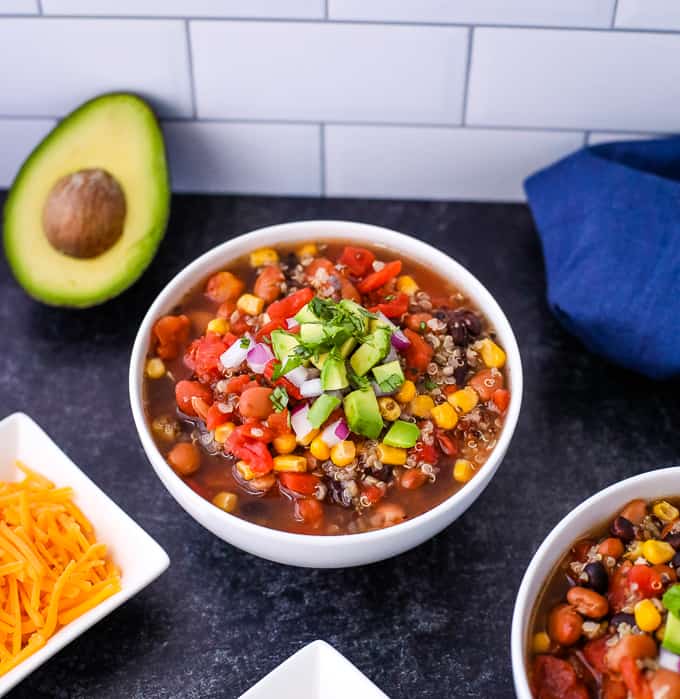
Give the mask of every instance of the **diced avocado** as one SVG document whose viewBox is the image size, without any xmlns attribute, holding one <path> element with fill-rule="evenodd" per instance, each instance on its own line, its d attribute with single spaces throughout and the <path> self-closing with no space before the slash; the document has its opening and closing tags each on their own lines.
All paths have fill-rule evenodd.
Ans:
<svg viewBox="0 0 680 699">
<path fill-rule="evenodd" d="M 389 446 L 404 448 L 409 448 L 415 445 L 420 435 L 420 429 L 413 423 L 398 420 L 393 423 L 383 439 L 384 443 Z"/>
<path fill-rule="evenodd" d="M 371 319 L 370 324 L 370 330 L 373 331 L 379 327 L 388 328 L 391 332 L 394 326 L 387 320 L 383 318 L 378 317 L 378 318 Z"/>
<path fill-rule="evenodd" d="M 33 151 L 16 175 L 4 207 L 4 247 L 6 258 L 17 280 L 32 297 L 51 305 L 83 308 L 99 304 L 119 294 L 137 280 L 152 260 L 165 231 L 170 205 L 170 187 L 162 132 L 152 109 L 139 96 L 118 92 L 95 97 L 64 117 Z"/>
<path fill-rule="evenodd" d="M 271 332 L 272 348 L 274 354 L 279 361 L 283 363 L 292 350 L 299 345 L 298 339 L 290 333 L 280 329 L 277 329 Z"/>
<path fill-rule="evenodd" d="M 321 369 L 321 386 L 323 390 L 341 390 L 347 387 L 349 384 L 344 360 L 330 356 L 325 359 Z"/>
<path fill-rule="evenodd" d="M 364 376 L 374 366 L 385 357 L 389 350 L 391 333 L 387 328 L 378 328 L 370 334 L 365 342 L 355 351 L 350 360 L 350 363 L 353 369 L 358 376 Z"/>
<path fill-rule="evenodd" d="M 305 323 L 301 324 L 299 333 L 301 342 L 306 345 L 310 345 L 315 346 L 323 343 L 326 339 L 324 327 L 321 323 Z"/>
<path fill-rule="evenodd" d="M 300 324 L 307 323 L 317 323 L 321 321 L 312 311 L 309 306 L 309 304 L 305 304 L 298 312 L 294 317 L 296 321 Z"/>
<path fill-rule="evenodd" d="M 325 422 L 332 412 L 340 403 L 340 398 L 323 393 L 314 402 L 308 412 L 307 416 L 310 423 L 314 428 L 318 428 Z"/>
<path fill-rule="evenodd" d="M 321 370 L 330 353 L 326 352 L 321 354 L 317 357 L 311 357 L 310 361 L 317 369 Z"/>
<path fill-rule="evenodd" d="M 404 382 L 405 378 L 398 359 L 385 364 L 373 367 L 373 374 L 377 383 L 382 391 L 389 392 L 396 391 Z"/>
<path fill-rule="evenodd" d="M 339 351 L 340 355 L 344 358 L 347 358 L 352 351 L 355 347 L 357 343 L 357 339 L 350 337 L 340 346 Z"/>
<path fill-rule="evenodd" d="M 676 616 L 673 612 L 669 612 L 667 616 L 662 646 L 673 653 L 680 655 L 680 617 Z"/>
<path fill-rule="evenodd" d="M 356 433 L 367 437 L 371 439 L 377 439 L 384 426 L 375 394 L 371 389 L 360 389 L 352 392 L 345 396 L 343 403 L 346 417 L 350 430 Z"/>
</svg>

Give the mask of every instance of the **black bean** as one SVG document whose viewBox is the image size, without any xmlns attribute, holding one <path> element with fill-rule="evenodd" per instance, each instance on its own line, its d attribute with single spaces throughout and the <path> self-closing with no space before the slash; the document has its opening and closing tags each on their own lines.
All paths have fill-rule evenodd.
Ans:
<svg viewBox="0 0 680 699">
<path fill-rule="evenodd" d="M 670 532 L 664 537 L 664 541 L 670 544 L 676 551 L 680 550 L 680 531 L 673 531 L 675 532 Z"/>
<path fill-rule="evenodd" d="M 611 627 L 616 628 L 620 624 L 624 623 L 631 626 L 635 625 L 635 617 L 631 614 L 621 612 L 614 615 L 609 622 Z"/>
<path fill-rule="evenodd" d="M 482 325 L 480 318 L 475 312 L 468 310 L 464 310 L 462 313 L 462 319 L 470 336 L 477 337 L 481 333 Z"/>
<path fill-rule="evenodd" d="M 344 507 L 349 507 L 350 503 L 346 503 L 343 499 L 344 486 L 341 482 L 334 479 L 325 477 L 324 482 L 327 486 L 327 498 L 330 502 L 338 504 Z"/>
<path fill-rule="evenodd" d="M 387 464 L 383 464 L 381 468 L 377 471 L 372 471 L 371 475 L 380 480 L 386 482 L 390 482 L 393 477 L 393 467 Z"/>
<path fill-rule="evenodd" d="M 588 578 L 587 586 L 601 594 L 606 593 L 609 584 L 609 580 L 607 572 L 604 566 L 600 561 L 590 563 L 585 566 L 584 571 Z"/>
<path fill-rule="evenodd" d="M 677 552 L 671 562 L 671 566 L 676 570 L 680 569 L 680 552 Z"/>
<path fill-rule="evenodd" d="M 613 522 L 610 528 L 612 534 L 626 542 L 632 541 L 635 537 L 635 528 L 631 521 L 619 515 Z"/>
<path fill-rule="evenodd" d="M 449 319 L 448 324 L 448 331 L 452 338 L 454 343 L 459 346 L 465 346 L 469 341 L 467 329 L 462 321 L 458 319 L 453 320 Z"/>
<path fill-rule="evenodd" d="M 462 388 L 466 383 L 467 378 L 469 371 L 469 367 L 465 359 L 463 366 L 457 366 L 454 370 L 453 376 L 457 386 Z"/>
</svg>

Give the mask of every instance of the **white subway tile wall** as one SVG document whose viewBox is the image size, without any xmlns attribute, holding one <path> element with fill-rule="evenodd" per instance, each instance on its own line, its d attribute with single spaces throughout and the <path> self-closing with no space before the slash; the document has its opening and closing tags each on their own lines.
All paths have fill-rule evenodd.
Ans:
<svg viewBox="0 0 680 699">
<path fill-rule="evenodd" d="M 150 100 L 164 124 L 174 191 L 254 194 L 522 201 L 522 182 L 530 173 L 584 145 L 680 132 L 680 2 L 673 0 L 314 0 L 0 0 L 0 188 L 9 186 L 22 161 L 53 124 L 87 98 L 110 90 L 133 90 Z"/>
</svg>

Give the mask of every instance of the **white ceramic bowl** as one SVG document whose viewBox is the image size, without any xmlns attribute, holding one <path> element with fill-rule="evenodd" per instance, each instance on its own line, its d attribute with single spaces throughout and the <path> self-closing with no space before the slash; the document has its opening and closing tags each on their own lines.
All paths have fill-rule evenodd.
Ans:
<svg viewBox="0 0 680 699">
<path fill-rule="evenodd" d="M 678 495 L 680 491 L 680 466 L 648 472 L 622 481 L 600 491 L 586 500 L 560 521 L 540 546 L 530 563 L 520 586 L 513 614 L 511 638 L 512 665 L 516 693 L 519 699 L 532 699 L 527 672 L 527 652 L 529 641 L 531 616 L 538 597 L 549 576 L 575 541 L 612 519 L 630 501 L 637 498 L 649 500 Z"/>
<path fill-rule="evenodd" d="M 238 237 L 214 248 L 187 266 L 162 290 L 143 320 L 133 347 L 129 378 L 130 400 L 135 423 L 144 449 L 159 478 L 177 501 L 191 516 L 220 538 L 246 551 L 276 562 L 309 567 L 345 567 L 378 561 L 403 552 L 432 537 L 460 516 L 484 490 L 504 457 L 517 423 L 522 395 L 522 371 L 518 347 L 509 323 L 495 300 L 475 277 L 445 254 L 423 242 L 388 229 L 360 223 L 337 221 L 306 221 L 271 226 Z M 191 288 L 235 259 L 263 246 L 319 240 L 336 240 L 346 243 L 379 245 L 398 252 L 407 259 L 419 261 L 464 291 L 490 320 L 507 355 L 507 367 L 511 399 L 504 426 L 496 447 L 481 471 L 457 493 L 431 510 L 396 526 L 381 530 L 349 535 L 321 536 L 294 534 L 263 527 L 225 513 L 198 495 L 175 474 L 155 446 L 147 425 L 142 400 L 143 369 L 154 322 L 173 308 Z"/>
<path fill-rule="evenodd" d="M 0 479 L 6 481 L 18 481 L 24 476 L 14 464 L 19 460 L 54 482 L 57 487 L 73 487 L 75 502 L 94 526 L 97 540 L 106 545 L 114 561 L 121 568 L 121 590 L 62 628 L 49 639 L 43 647 L 0 678 L 0 697 L 53 655 L 150 583 L 168 567 L 169 559 L 164 550 L 81 471 L 32 419 L 21 413 L 15 413 L 0 421 Z M 80 663 L 86 663 L 88 658 L 81 658 Z"/>
</svg>

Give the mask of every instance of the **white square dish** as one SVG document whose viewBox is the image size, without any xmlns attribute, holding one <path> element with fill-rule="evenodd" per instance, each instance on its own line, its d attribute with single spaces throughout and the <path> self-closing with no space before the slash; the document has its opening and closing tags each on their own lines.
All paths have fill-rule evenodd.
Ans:
<svg viewBox="0 0 680 699">
<path fill-rule="evenodd" d="M 316 640 L 298 651 L 271 672 L 240 697 L 240 699 L 345 699 L 350 696 L 362 699 L 390 699 L 384 693 L 333 647 L 324 641 Z"/>
<path fill-rule="evenodd" d="M 73 487 L 75 502 L 94 525 L 98 541 L 106 544 L 113 559 L 121 571 L 121 590 L 62 628 L 39 650 L 0 678 L 0 696 L 4 694 L 62 648 L 158 577 L 169 566 L 169 558 L 163 549 L 76 466 L 39 426 L 25 414 L 15 413 L 0 421 L 0 480 L 9 481 L 20 480 L 22 474 L 14 465 L 17 458 L 58 485 Z"/>
</svg>

